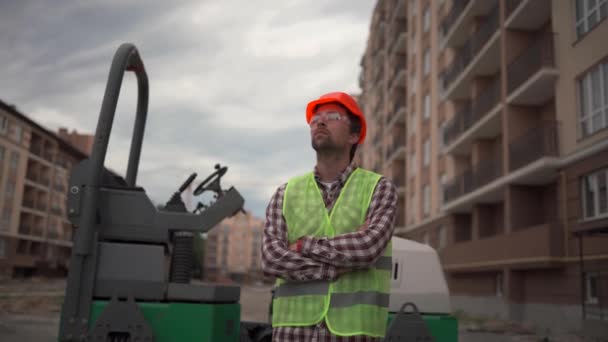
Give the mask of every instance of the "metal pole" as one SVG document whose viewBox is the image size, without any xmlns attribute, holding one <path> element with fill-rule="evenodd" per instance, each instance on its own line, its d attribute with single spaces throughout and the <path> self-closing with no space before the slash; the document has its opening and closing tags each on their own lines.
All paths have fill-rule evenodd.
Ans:
<svg viewBox="0 0 608 342">
<path fill-rule="evenodd" d="M 579 244 L 579 260 L 581 279 L 581 298 L 582 312 L 583 320 L 586 319 L 586 312 L 585 297 L 586 293 L 585 282 L 584 261 L 583 256 L 583 240 L 582 235 L 580 232 L 578 236 Z"/>
</svg>

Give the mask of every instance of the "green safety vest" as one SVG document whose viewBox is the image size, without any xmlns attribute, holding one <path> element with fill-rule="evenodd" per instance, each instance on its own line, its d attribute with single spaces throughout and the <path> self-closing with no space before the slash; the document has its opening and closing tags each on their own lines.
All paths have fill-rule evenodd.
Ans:
<svg viewBox="0 0 608 342">
<path fill-rule="evenodd" d="M 351 271 L 341 276 L 334 281 L 288 282 L 282 279 L 277 279 L 273 304 L 272 326 L 312 326 L 324 320 L 332 334 L 342 336 L 365 335 L 383 338 L 386 330 L 389 302 L 392 246 L 390 242 L 383 254 L 372 266 Z M 303 236 L 330 237 L 356 231 L 365 221 L 368 208 L 376 186 L 381 176 L 375 173 L 358 168 L 351 173 L 329 215 L 313 173 L 293 178 L 288 183 L 284 195 L 283 212 L 288 228 L 288 240 L 290 245 Z"/>
</svg>

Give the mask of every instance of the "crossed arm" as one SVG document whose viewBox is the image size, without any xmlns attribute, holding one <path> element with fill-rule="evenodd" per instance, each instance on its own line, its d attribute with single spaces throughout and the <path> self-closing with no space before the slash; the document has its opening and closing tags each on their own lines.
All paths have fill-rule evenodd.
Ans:
<svg viewBox="0 0 608 342">
<path fill-rule="evenodd" d="M 264 272 L 269 275 L 279 277 L 289 281 L 334 280 L 341 274 L 356 268 L 366 267 L 374 263 L 381 255 L 393 235 L 397 198 L 396 189 L 392 183 L 383 177 L 376 187 L 368 211 L 365 224 L 359 227 L 357 231 L 328 238 L 302 237 L 300 244 L 301 248 L 299 252 L 295 250 L 294 246 L 289 246 L 287 238 L 287 226 L 282 213 L 282 207 L 285 185 L 279 187 L 269 203 L 266 214 L 266 221 L 262 249 L 262 267 Z"/>
</svg>

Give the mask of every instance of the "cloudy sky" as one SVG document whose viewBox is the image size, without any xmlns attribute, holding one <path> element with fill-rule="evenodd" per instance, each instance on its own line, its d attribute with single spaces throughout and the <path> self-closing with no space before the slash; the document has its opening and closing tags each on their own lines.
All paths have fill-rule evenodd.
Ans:
<svg viewBox="0 0 608 342">
<path fill-rule="evenodd" d="M 0 99 L 17 106 L 19 110 L 51 130 L 64 126 L 83 132 L 94 132 L 112 56 L 121 43 L 130 42 L 136 45 L 144 61 L 150 82 L 149 110 L 138 180 L 155 202 L 165 202 L 190 172 L 197 172 L 200 180 L 212 171 L 216 163 L 229 166 L 229 172 L 223 180 L 223 187 L 235 186 L 245 197 L 246 208 L 263 217 L 266 204 L 276 187 L 292 176 L 309 171 L 315 162 L 304 117 L 305 103 L 325 92 L 340 90 L 358 93 L 359 62 L 365 47 L 374 0 L 307 0 L 137 1 L 29 1 L 2 1 L 0 5 L 0 90 Z M 106 165 L 121 173 L 125 172 L 136 104 L 136 84 L 134 75 L 128 73 L 123 84 L 110 144 Z"/>
</svg>

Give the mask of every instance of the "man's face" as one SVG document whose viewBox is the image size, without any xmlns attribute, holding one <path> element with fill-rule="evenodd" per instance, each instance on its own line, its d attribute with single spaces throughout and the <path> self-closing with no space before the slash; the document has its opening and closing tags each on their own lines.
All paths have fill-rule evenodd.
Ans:
<svg viewBox="0 0 608 342">
<path fill-rule="evenodd" d="M 356 144 L 359 138 L 357 134 L 351 133 L 351 124 L 346 111 L 339 105 L 330 103 L 320 105 L 316 110 L 310 122 L 312 147 L 318 152 L 322 151 L 350 149 L 351 145 Z"/>
</svg>

